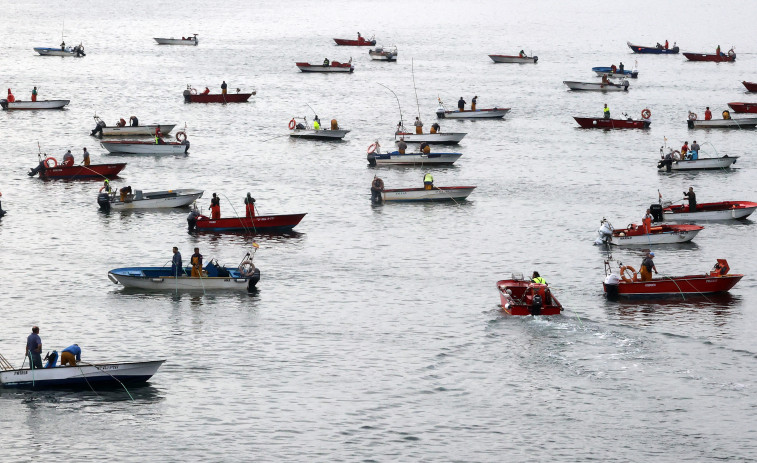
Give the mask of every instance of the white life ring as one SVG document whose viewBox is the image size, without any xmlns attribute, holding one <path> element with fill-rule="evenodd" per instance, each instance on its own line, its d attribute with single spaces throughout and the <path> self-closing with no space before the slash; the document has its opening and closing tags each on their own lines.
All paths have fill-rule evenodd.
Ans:
<svg viewBox="0 0 757 463">
<path fill-rule="evenodd" d="M 245 277 L 249 277 L 253 275 L 256 269 L 252 261 L 250 260 L 245 260 L 239 265 L 238 269 L 241 275 Z"/>
<path fill-rule="evenodd" d="M 689 111 L 688 119 L 691 121 L 696 121 L 698 117 L 696 113 L 690 112 Z"/>
</svg>

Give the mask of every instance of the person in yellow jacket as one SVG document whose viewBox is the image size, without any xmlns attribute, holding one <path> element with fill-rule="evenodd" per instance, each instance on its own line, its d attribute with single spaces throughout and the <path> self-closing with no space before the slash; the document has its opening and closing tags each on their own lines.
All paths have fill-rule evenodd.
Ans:
<svg viewBox="0 0 757 463">
<path fill-rule="evenodd" d="M 424 176 L 424 189 L 429 190 L 433 189 L 433 177 L 430 173 L 426 173 Z"/>
<path fill-rule="evenodd" d="M 610 119 L 610 110 L 606 103 L 605 105 L 604 103 L 603 114 L 604 119 Z"/>
<path fill-rule="evenodd" d="M 194 249 L 194 253 L 191 257 L 190 264 L 191 262 L 191 277 L 201 277 L 202 267 L 202 262 L 203 256 L 199 252 L 199 248 L 195 247 Z"/>
<path fill-rule="evenodd" d="M 316 115 L 313 122 L 313 126 L 314 130 L 320 130 L 320 121 L 317 115 Z"/>
<path fill-rule="evenodd" d="M 531 282 L 539 284 L 547 284 L 546 280 L 540 276 L 539 272 L 535 271 L 534 271 L 532 275 Z"/>
</svg>

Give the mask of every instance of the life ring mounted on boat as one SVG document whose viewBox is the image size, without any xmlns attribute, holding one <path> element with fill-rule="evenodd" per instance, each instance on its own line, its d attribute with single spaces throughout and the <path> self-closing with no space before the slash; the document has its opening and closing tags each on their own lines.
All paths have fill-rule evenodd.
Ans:
<svg viewBox="0 0 757 463">
<path fill-rule="evenodd" d="M 190 94 L 195 95 L 199 94 L 198 93 L 196 89 L 194 88 L 190 88 Z"/>
<path fill-rule="evenodd" d="M 629 283 L 638 281 L 638 277 L 635 269 L 631 266 L 622 266 L 620 269 L 621 279 L 625 282 Z M 626 275 L 627 270 L 631 272 L 631 276 L 630 277 Z"/>
<path fill-rule="evenodd" d="M 643 119 L 649 119 L 651 116 L 651 112 L 648 108 L 644 108 L 646 109 L 642 110 L 641 115 Z"/>
<path fill-rule="evenodd" d="M 696 113 L 690 112 L 689 111 L 688 119 L 691 121 L 696 121 L 698 117 Z"/>
<path fill-rule="evenodd" d="M 43 162 L 46 168 L 54 168 L 58 166 L 58 164 L 57 160 L 53 157 L 46 157 Z M 52 161 L 52 165 L 50 165 L 50 161 Z"/>
<path fill-rule="evenodd" d="M 294 130 L 296 126 L 296 122 L 294 118 L 292 118 L 289 122 L 288 126 L 290 130 Z"/>
<path fill-rule="evenodd" d="M 373 154 L 375 153 L 377 148 L 378 148 L 378 142 L 375 142 L 370 145 L 367 150 L 367 154 Z"/>
<path fill-rule="evenodd" d="M 245 277 L 249 277 L 253 275 L 256 269 L 254 265 L 250 259 L 244 261 L 239 265 L 238 269 L 241 275 Z"/>
<path fill-rule="evenodd" d="M 177 132 L 175 137 L 177 141 L 177 142 L 182 143 L 187 140 L 187 136 L 185 132 L 184 131 L 181 131 Z"/>
</svg>

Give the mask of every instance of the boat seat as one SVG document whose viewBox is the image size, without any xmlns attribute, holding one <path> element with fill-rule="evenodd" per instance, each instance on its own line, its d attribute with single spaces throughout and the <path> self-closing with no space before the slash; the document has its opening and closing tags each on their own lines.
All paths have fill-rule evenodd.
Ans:
<svg viewBox="0 0 757 463">
<path fill-rule="evenodd" d="M 141 200 L 143 199 L 143 195 L 142 190 L 135 190 L 134 200 Z"/>
</svg>

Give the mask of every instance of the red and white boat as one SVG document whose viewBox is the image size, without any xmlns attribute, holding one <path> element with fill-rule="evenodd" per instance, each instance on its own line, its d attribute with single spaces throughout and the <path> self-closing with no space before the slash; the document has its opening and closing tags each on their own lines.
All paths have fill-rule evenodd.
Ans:
<svg viewBox="0 0 757 463">
<path fill-rule="evenodd" d="M 58 179 L 100 179 L 104 178 L 115 179 L 127 163 L 96 164 L 90 164 L 89 166 L 79 165 L 67 165 L 59 164 L 55 158 L 50 156 L 42 160 L 36 168 L 31 169 L 28 175 L 33 176 L 38 174 L 39 178 Z"/>
<path fill-rule="evenodd" d="M 535 64 L 538 60 L 538 56 L 534 56 L 528 57 L 529 56 L 511 55 L 498 55 L 487 55 L 496 63 L 519 63 L 517 64 L 533 63 Z"/>
<path fill-rule="evenodd" d="M 580 117 L 574 117 L 573 117 L 579 125 L 583 128 L 617 129 L 644 129 L 649 128 L 651 121 L 647 120 L 619 119 L 590 118 Z"/>
<path fill-rule="evenodd" d="M 757 82 L 752 82 L 742 81 L 742 84 L 746 87 L 747 91 L 752 92 L 757 92 Z"/>
<path fill-rule="evenodd" d="M 523 279 L 521 275 L 513 275 L 512 279 L 498 281 L 497 286 L 500 297 L 500 305 L 503 310 L 510 315 L 522 316 L 529 315 L 559 315 L 563 309 L 559 301 L 555 298 L 547 284 L 539 284 Z"/>
<path fill-rule="evenodd" d="M 194 88 L 188 85 L 187 88 L 182 92 L 186 103 L 240 103 L 247 102 L 251 96 L 256 95 L 256 91 L 254 90 L 250 93 L 240 93 L 238 88 L 236 93 L 218 94 L 209 94 L 200 93 Z"/>
<path fill-rule="evenodd" d="M 694 238 L 704 227 L 696 225 L 684 224 L 677 225 L 663 224 L 653 224 L 647 233 L 643 225 L 633 224 L 629 224 L 625 229 L 617 229 L 612 226 L 609 221 L 604 218 L 598 231 L 598 237 L 594 244 L 602 244 L 604 243 L 619 246 L 628 246 L 662 244 L 670 244 L 688 242 L 692 241 Z"/>
<path fill-rule="evenodd" d="M 296 62 L 296 66 L 303 72 L 311 72 L 334 73 L 351 73 L 355 70 L 350 58 L 350 61 L 346 63 L 341 63 L 337 61 L 331 61 L 328 65 L 324 64 L 316 65 L 305 62 Z"/>
<path fill-rule="evenodd" d="M 14 102 L 10 102 L 6 99 L 0 99 L 0 107 L 5 110 L 28 110 L 51 109 L 61 109 L 69 104 L 70 100 L 50 100 L 28 101 L 21 101 L 17 100 Z"/>
<path fill-rule="evenodd" d="M 727 104 L 735 113 L 757 113 L 757 103 L 733 102 Z"/>
<path fill-rule="evenodd" d="M 358 36 L 358 39 L 345 39 L 335 38 L 333 39 L 337 45 L 342 46 L 375 46 L 377 42 L 373 36 L 371 39 L 367 40 L 362 36 Z"/>
<path fill-rule="evenodd" d="M 707 274 L 666 277 L 660 277 L 647 281 L 640 281 L 638 275 L 633 267 L 620 265 L 620 273 L 612 273 L 608 260 L 605 263 L 606 278 L 603 284 L 604 291 L 608 299 L 615 300 L 621 297 L 670 297 L 677 296 L 681 297 L 726 292 L 730 290 L 745 275 L 729 273 L 730 267 L 725 259 L 718 259 L 713 269 Z"/>
<path fill-rule="evenodd" d="M 212 219 L 199 213 L 196 207 L 189 215 L 187 219 L 190 231 L 234 232 L 267 233 L 283 233 L 290 232 L 304 217 L 307 213 L 295 214 L 271 215 L 265 215 L 250 217 L 232 217 L 216 219 Z"/>
<path fill-rule="evenodd" d="M 697 61 L 720 62 L 734 62 L 736 58 L 736 54 L 733 49 L 730 49 L 727 54 L 722 53 L 718 54 L 696 53 L 682 53 L 686 58 L 691 61 Z"/>
<path fill-rule="evenodd" d="M 757 207 L 757 202 L 741 201 L 723 201 L 712 203 L 703 203 L 697 204 L 695 212 L 691 212 L 688 205 L 671 205 L 663 209 L 663 216 L 665 221 L 682 221 L 723 220 L 744 219 L 753 213 Z"/>
</svg>

